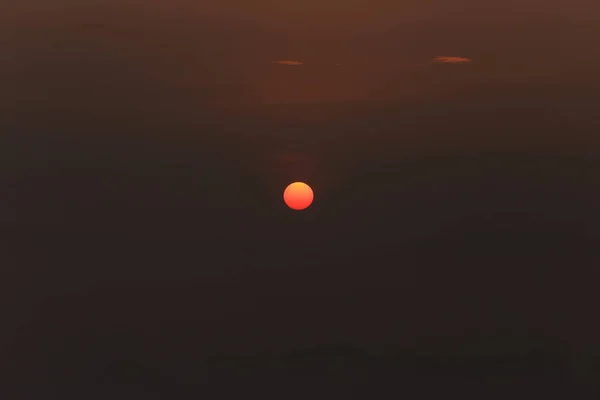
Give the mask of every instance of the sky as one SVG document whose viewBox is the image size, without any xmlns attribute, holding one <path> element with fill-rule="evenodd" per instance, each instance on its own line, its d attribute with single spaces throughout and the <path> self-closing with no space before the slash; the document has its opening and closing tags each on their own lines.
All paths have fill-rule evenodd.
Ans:
<svg viewBox="0 0 600 400">
<path fill-rule="evenodd" d="M 599 29 L 595 23 L 600 12 L 595 2 L 573 1 L 540 2 L 528 0 L 492 7 L 476 2 L 346 2 L 339 4 L 324 2 L 219 2 L 207 7 L 196 2 L 120 2 L 52 3 L 18 2 L 4 16 L 9 46 L 16 46 L 18 51 L 4 53 L 10 69 L 12 54 L 24 53 L 23 57 L 47 57 L 46 51 L 55 51 L 54 66 L 48 65 L 47 73 L 68 73 L 70 67 L 89 77 L 82 69 L 94 66 L 121 69 L 118 79 L 132 80 L 125 76 L 124 68 L 155 85 L 189 89 L 198 100 L 232 105 L 234 99 L 246 105 L 296 102 L 390 100 L 439 95 L 443 93 L 470 90 L 473 86 L 514 84 L 597 85 L 598 54 L 592 50 Z M 435 68 L 429 63 L 435 56 L 456 56 L 471 58 L 474 64 L 451 72 Z M 272 70 L 272 61 L 297 60 L 305 63 L 302 71 Z M 21 77 L 33 84 L 31 75 Z M 47 83 L 50 77 L 37 77 Z M 22 66 L 13 65 L 24 74 Z"/>
<path fill-rule="evenodd" d="M 173 373 L 192 376 L 192 365 L 212 355 L 260 354 L 343 344 L 384 354 L 402 350 L 425 354 L 498 354 L 514 349 L 538 348 L 575 357 L 599 351 L 593 315 L 597 301 L 600 176 L 599 149 L 600 69 L 600 2 L 588 0 L 452 1 L 317 0 L 264 1 L 67 1 L 9 0 L 0 16 L 0 151 L 2 161 L 0 207 L 2 243 L 0 297 L 6 327 L 0 334 L 0 349 L 12 363 L 11 384 L 23 378 L 33 391 L 51 388 L 65 398 L 63 377 L 74 373 L 84 389 L 113 357 L 158 367 L 160 380 Z M 286 185 L 296 180 L 308 182 L 315 192 L 315 204 L 301 213 L 286 209 L 281 196 Z M 128 374 L 112 373 L 123 391 Z M 152 374 L 138 371 L 136 378 L 146 382 Z M 57 373 L 47 376 L 45 365 Z"/>
</svg>

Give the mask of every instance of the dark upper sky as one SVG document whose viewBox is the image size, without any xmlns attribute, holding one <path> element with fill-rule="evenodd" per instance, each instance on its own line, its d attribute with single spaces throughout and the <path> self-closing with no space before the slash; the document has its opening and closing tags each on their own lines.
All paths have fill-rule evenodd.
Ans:
<svg viewBox="0 0 600 400">
<path fill-rule="evenodd" d="M 348 343 L 375 349 L 413 348 L 422 351 L 499 351 L 516 346 L 535 346 L 575 354 L 596 347 L 598 334 L 591 319 L 597 300 L 600 170 L 599 155 L 600 65 L 600 2 L 589 0 L 449 1 L 313 0 L 267 1 L 64 1 L 20 0 L 4 6 L 0 19 L 0 140 L 3 165 L 0 216 L 4 246 L 0 295 L 9 327 L 0 334 L 3 346 L 14 359 L 53 362 L 59 371 L 69 371 L 76 354 L 87 354 L 86 360 L 106 360 L 93 351 L 103 334 L 116 336 L 113 347 L 134 358 L 127 348 L 165 350 L 155 358 L 176 365 L 200 354 Z M 280 199 L 285 185 L 294 180 L 306 180 L 315 190 L 315 204 L 302 213 L 289 212 Z M 56 340 L 67 347 L 65 359 L 51 355 Z M 69 331 L 80 341 L 66 340 Z"/>
<path fill-rule="evenodd" d="M 26 0 L 9 7 L 2 15 L 4 38 L 3 70 L 10 75 L 18 71 L 21 96 L 29 85 L 45 92 L 49 85 L 59 85 L 64 92 L 65 73 L 74 80 L 77 76 L 91 85 L 115 85 L 115 91 L 142 84 L 146 89 L 182 90 L 194 100 L 231 106 L 297 102 L 315 103 L 324 101 L 411 100 L 457 94 L 491 85 L 523 84 L 532 85 L 541 84 L 590 86 L 598 84 L 597 71 L 600 61 L 595 45 L 600 29 L 595 22 L 600 18 L 600 7 L 593 1 L 576 0 L 536 1 L 505 1 L 495 6 L 477 1 L 351 1 L 340 3 L 295 1 L 275 2 L 220 1 L 208 6 L 195 1 L 153 2 L 64 2 L 54 5 Z M 472 59 L 473 64 L 459 69 L 435 68 L 429 64 L 434 56 L 460 56 Z M 276 60 L 297 60 L 306 64 L 292 71 L 272 67 Z M 100 87 L 86 87 L 90 95 Z"/>
</svg>

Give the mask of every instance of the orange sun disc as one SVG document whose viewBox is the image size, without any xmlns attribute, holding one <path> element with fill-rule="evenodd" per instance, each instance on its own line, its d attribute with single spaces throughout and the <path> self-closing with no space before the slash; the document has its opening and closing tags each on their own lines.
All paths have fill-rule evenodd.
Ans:
<svg viewBox="0 0 600 400">
<path fill-rule="evenodd" d="M 283 196 L 285 202 L 287 206 L 294 210 L 303 210 L 310 206 L 313 202 L 314 196 L 313 192 L 310 186 L 305 183 L 301 182 L 294 182 L 286 187 Z"/>
</svg>

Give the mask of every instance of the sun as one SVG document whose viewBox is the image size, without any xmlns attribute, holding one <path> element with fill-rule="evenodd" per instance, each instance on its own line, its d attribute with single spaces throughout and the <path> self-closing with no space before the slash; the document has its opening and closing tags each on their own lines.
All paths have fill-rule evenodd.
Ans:
<svg viewBox="0 0 600 400">
<path fill-rule="evenodd" d="M 294 182 L 287 186 L 283 194 L 284 201 L 288 207 L 294 210 L 303 210 L 309 207 L 312 203 L 314 199 L 314 195 L 313 191 L 310 186 L 305 183 L 301 182 Z"/>
</svg>

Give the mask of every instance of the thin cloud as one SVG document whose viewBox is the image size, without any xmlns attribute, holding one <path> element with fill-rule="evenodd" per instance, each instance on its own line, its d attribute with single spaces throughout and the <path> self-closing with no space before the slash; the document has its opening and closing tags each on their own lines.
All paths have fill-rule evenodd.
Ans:
<svg viewBox="0 0 600 400">
<path fill-rule="evenodd" d="M 304 63 L 300 61 L 292 60 L 282 60 L 274 62 L 277 63 L 275 64 L 290 66 L 299 66 L 304 65 Z"/>
<path fill-rule="evenodd" d="M 463 57 L 451 56 L 438 56 L 433 58 L 433 61 L 437 63 L 454 64 L 459 64 L 470 63 L 472 60 L 468 58 Z"/>
</svg>

